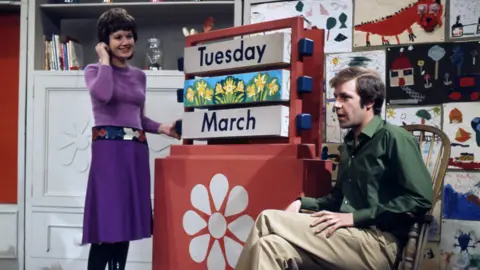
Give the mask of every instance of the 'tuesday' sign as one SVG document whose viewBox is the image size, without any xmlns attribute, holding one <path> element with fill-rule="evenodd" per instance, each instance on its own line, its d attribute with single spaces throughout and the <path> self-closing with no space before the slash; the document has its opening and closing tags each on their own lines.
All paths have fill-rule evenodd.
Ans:
<svg viewBox="0 0 480 270">
<path fill-rule="evenodd" d="M 184 73 L 191 74 L 240 69 L 248 69 L 248 67 L 268 66 L 275 64 L 290 64 L 290 43 L 291 37 L 289 33 L 276 33 L 272 34 L 252 37 L 196 46 L 186 47 L 184 53 Z"/>
<path fill-rule="evenodd" d="M 197 111 L 184 113 L 182 124 L 182 139 L 200 139 L 215 138 L 238 137 L 273 136 L 288 137 L 289 115 L 289 107 L 281 105 L 256 107 L 233 109 L 206 111 Z"/>
</svg>

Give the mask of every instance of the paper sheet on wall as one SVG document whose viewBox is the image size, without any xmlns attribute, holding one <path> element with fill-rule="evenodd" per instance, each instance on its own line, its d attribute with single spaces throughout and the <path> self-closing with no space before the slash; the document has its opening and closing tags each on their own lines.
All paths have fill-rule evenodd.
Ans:
<svg viewBox="0 0 480 270">
<path fill-rule="evenodd" d="M 391 123 L 399 126 L 417 124 L 423 124 L 432 126 L 441 129 L 442 110 L 442 106 L 417 106 L 401 107 L 389 106 L 386 111 L 386 120 Z"/>
<path fill-rule="evenodd" d="M 325 119 L 326 127 L 326 142 L 338 143 L 343 142 L 343 138 L 348 131 L 347 129 L 340 129 L 334 109 L 334 90 L 330 87 L 329 82 L 335 75 L 339 71 L 350 66 L 361 66 L 376 71 L 385 83 L 385 61 L 386 56 L 384 50 L 378 50 L 376 51 L 370 51 L 346 53 L 330 54 L 326 56 L 326 81 L 325 85 L 326 93 L 326 109 L 325 113 L 326 115 Z M 385 117 L 385 104 L 384 102 L 381 115 Z"/>
<path fill-rule="evenodd" d="M 444 181 L 443 198 L 442 217 L 445 219 L 470 220 L 480 221 L 480 172 L 450 171 L 446 174 Z"/>
<path fill-rule="evenodd" d="M 442 259 L 441 264 L 447 269 L 480 269 L 480 243 L 479 245 L 480 237 L 480 229 L 479 222 L 475 221 L 443 220 L 440 247 L 442 255 Z"/>
<path fill-rule="evenodd" d="M 445 32 L 444 27 L 445 7 L 445 0 L 441 0 L 439 5 L 433 0 L 418 1 L 416 0 L 364 0 L 356 2 L 354 14 L 354 47 L 366 47 L 369 40 L 369 46 L 392 45 L 417 43 L 438 42 L 444 41 Z M 423 28 L 426 28 L 429 32 Z"/>
<path fill-rule="evenodd" d="M 451 140 L 451 157 L 449 165 L 450 168 L 454 168 L 468 170 L 480 170 L 480 102 L 464 102 L 462 103 L 448 103 L 444 104 L 443 112 L 444 116 L 443 130 Z"/>
<path fill-rule="evenodd" d="M 450 14 L 450 37 L 455 39 L 476 37 L 480 36 L 480 0 L 450 0 L 449 8 Z"/>
<path fill-rule="evenodd" d="M 296 1 L 276 2 L 257 4 L 251 4 L 251 23 L 257 23 L 297 16 L 303 16 L 305 19 L 305 28 L 315 26 L 321 29 L 325 29 L 325 53 L 344 52 L 350 52 L 352 48 L 352 25 L 353 7 L 352 0 L 307 0 L 303 1 Z M 267 33 L 280 32 L 286 32 L 291 30 L 283 30 L 271 31 Z"/>
</svg>

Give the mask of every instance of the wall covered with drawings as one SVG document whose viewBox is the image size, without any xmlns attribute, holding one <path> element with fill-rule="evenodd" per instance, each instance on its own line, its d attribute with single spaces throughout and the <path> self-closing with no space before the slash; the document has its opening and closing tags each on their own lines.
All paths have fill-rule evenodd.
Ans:
<svg viewBox="0 0 480 270">
<path fill-rule="evenodd" d="M 348 130 L 340 129 L 334 109 L 334 91 L 327 82 L 340 70 L 350 66 L 361 66 L 376 71 L 386 84 L 386 96 L 381 116 L 394 125 L 424 124 L 442 129 L 450 139 L 452 152 L 442 194 L 433 211 L 434 220 L 429 232 L 427 245 L 423 252 L 422 269 L 480 269 L 480 237 L 480 18 L 480 0 L 317 0 L 291 1 L 251 0 L 250 19 L 252 23 L 300 15 L 305 17 L 305 27 L 316 27 L 325 29 L 325 57 L 324 142 L 321 154 L 322 159 L 332 160 L 334 167 L 332 179 L 336 180 L 336 171 L 343 138 Z M 438 141 L 434 141 L 433 155 L 440 149 Z M 422 152 L 425 158 L 429 153 L 425 147 Z M 434 164 L 427 164 L 430 171 L 434 171 Z"/>
<path fill-rule="evenodd" d="M 387 83 L 387 103 L 396 105 L 400 104 L 404 105 L 413 104 L 426 105 L 439 104 L 449 102 L 467 102 L 480 100 L 480 58 L 479 60 L 480 44 L 478 42 L 448 43 L 413 45 L 406 47 L 393 47 L 387 49 L 387 66 L 388 70 Z"/>
<path fill-rule="evenodd" d="M 408 44 L 415 43 L 436 42 L 440 42 L 444 40 L 445 4 L 445 0 L 372 0 L 355 1 L 354 18 L 354 47 Z"/>
<path fill-rule="evenodd" d="M 314 0 L 305 0 L 303 1 L 287 1 L 267 3 L 252 4 L 251 9 L 251 23 L 255 23 L 268 21 L 295 16 L 303 16 L 305 19 L 305 27 L 314 27 L 326 29 L 325 42 L 325 53 L 344 52 L 348 52 L 352 50 L 352 28 L 353 2 L 350 0 L 324 0 L 320 1 Z M 269 33 L 275 32 L 286 31 L 287 30 L 270 31 Z"/>
<path fill-rule="evenodd" d="M 450 17 L 449 21 L 451 26 L 449 32 L 450 38 L 454 39 L 458 39 L 476 37 L 480 37 L 480 1 L 474 0 L 450 0 L 449 10 L 450 12 Z"/>
</svg>

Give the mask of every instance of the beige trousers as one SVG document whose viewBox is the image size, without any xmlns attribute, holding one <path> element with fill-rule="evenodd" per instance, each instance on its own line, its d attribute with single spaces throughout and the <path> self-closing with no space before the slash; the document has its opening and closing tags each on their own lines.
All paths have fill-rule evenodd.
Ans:
<svg viewBox="0 0 480 270">
<path fill-rule="evenodd" d="M 295 213 L 276 210 L 265 210 L 258 217 L 242 251 L 235 269 L 240 270 L 274 270 L 317 269 L 350 270 L 383 270 L 392 269 L 397 255 L 398 248 L 396 238 L 389 233 L 374 229 L 341 228 L 336 231 L 327 239 L 325 231 L 319 234 L 313 232 L 320 227 L 309 227 L 315 219 L 308 214 Z"/>
</svg>

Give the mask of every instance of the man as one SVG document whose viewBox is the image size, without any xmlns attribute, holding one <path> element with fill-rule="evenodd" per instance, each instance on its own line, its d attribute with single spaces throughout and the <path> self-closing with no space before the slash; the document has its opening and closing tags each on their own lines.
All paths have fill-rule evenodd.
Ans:
<svg viewBox="0 0 480 270">
<path fill-rule="evenodd" d="M 405 243 L 412 218 L 407 212 L 417 216 L 425 214 L 431 207 L 433 194 L 431 177 L 424 163 L 417 143 L 413 136 L 402 128 L 390 124 L 381 119 L 380 115 L 385 95 L 385 86 L 381 79 L 375 72 L 360 67 L 350 67 L 339 72 L 330 82 L 331 87 L 335 89 L 335 109 L 340 127 L 350 130 L 344 138 L 345 144 L 341 152 L 337 182 L 329 195 L 318 199 L 302 197 L 292 203 L 286 211 L 266 210 L 259 215 L 246 243 L 235 269 L 240 270 L 321 269 L 384 270 L 392 268 Z M 313 210 L 314 214 L 298 213 L 300 209 Z"/>
</svg>

